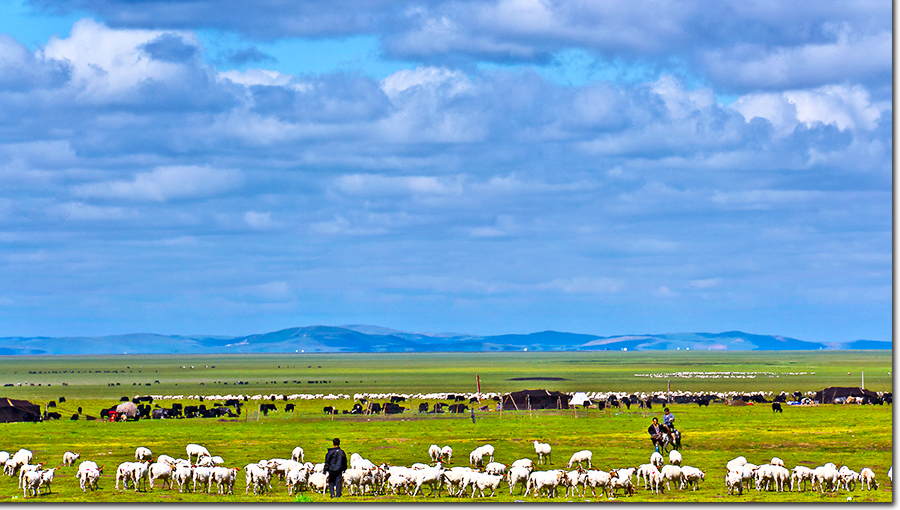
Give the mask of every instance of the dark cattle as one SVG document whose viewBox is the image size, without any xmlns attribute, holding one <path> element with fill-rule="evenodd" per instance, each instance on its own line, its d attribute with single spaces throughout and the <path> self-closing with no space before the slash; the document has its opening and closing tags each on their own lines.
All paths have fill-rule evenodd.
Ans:
<svg viewBox="0 0 900 510">
<path fill-rule="evenodd" d="M 383 409 L 385 414 L 398 414 L 403 412 L 406 408 L 402 407 L 395 403 L 384 403 Z"/>
<path fill-rule="evenodd" d="M 124 396 L 120 398 L 121 403 L 122 402 L 128 402 L 130 400 L 129 397 L 126 397 Z"/>
<path fill-rule="evenodd" d="M 61 414 L 57 412 L 45 412 L 44 415 L 43 419 L 46 420 L 56 420 L 61 419 Z"/>
<path fill-rule="evenodd" d="M 460 402 L 465 401 L 465 397 L 461 395 L 457 395 L 453 400 L 457 401 L 455 402 Z"/>
<path fill-rule="evenodd" d="M 623 399 L 622 401 L 626 406 L 627 409 L 630 409 L 631 403 L 629 399 Z"/>
<path fill-rule="evenodd" d="M 892 394 L 891 392 L 887 392 L 882 395 L 882 399 L 884 403 L 888 404 L 892 404 Z"/>
<path fill-rule="evenodd" d="M 453 413 L 462 413 L 468 410 L 468 406 L 467 406 L 463 404 L 453 404 L 448 407 L 448 412 Z"/>
<path fill-rule="evenodd" d="M 648 397 L 644 403 L 644 407 L 646 407 L 646 409 L 652 409 L 652 399 Z"/>
<path fill-rule="evenodd" d="M 441 402 L 434 404 L 433 412 L 436 413 L 444 413 L 444 408 L 446 404 Z"/>
<path fill-rule="evenodd" d="M 473 397 L 469 399 L 469 403 L 476 403 L 478 402 L 478 398 L 474 397 Z"/>
<path fill-rule="evenodd" d="M 72 421 L 77 421 L 79 418 L 79 414 L 73 414 L 70 419 Z"/>
<path fill-rule="evenodd" d="M 141 404 L 143 405 L 137 406 L 138 412 L 138 419 L 144 418 L 145 419 L 150 417 L 151 409 L 150 405 L 145 404 Z"/>
<path fill-rule="evenodd" d="M 673 402 L 679 404 L 687 404 L 692 402 L 692 401 L 691 397 L 679 395 L 679 396 L 674 397 Z"/>
<path fill-rule="evenodd" d="M 768 401 L 761 395 L 753 395 L 751 398 L 752 401 L 756 403 L 768 403 Z"/>
<path fill-rule="evenodd" d="M 706 406 L 708 407 L 711 401 L 707 398 L 698 398 L 697 401 L 698 407 Z"/>
<path fill-rule="evenodd" d="M 400 396 L 391 396 L 390 398 L 390 402 L 393 403 L 402 402 L 406 400 L 406 397 Z"/>
<path fill-rule="evenodd" d="M 448 394 L 447 397 L 448 400 L 455 400 L 456 398 L 457 397 L 453 394 Z"/>
<path fill-rule="evenodd" d="M 779 412 L 779 413 L 783 412 L 782 408 L 780 403 L 776 402 L 772 403 L 772 408 L 773 412 Z"/>
<path fill-rule="evenodd" d="M 138 404 L 144 402 L 151 403 L 152 405 L 153 399 L 151 396 L 145 396 L 141 397 L 135 397 L 132 401 L 133 403 Z"/>
<path fill-rule="evenodd" d="M 418 413 L 427 412 L 429 408 L 429 404 L 426 402 L 421 402 L 418 407 Z"/>
<path fill-rule="evenodd" d="M 799 400 L 801 399 L 803 395 L 802 392 L 798 391 L 796 391 L 791 395 L 796 399 L 794 400 Z"/>
<path fill-rule="evenodd" d="M 186 418 L 193 418 L 198 416 L 199 412 L 199 410 L 197 406 L 184 406 L 183 409 L 183 413 Z"/>
<path fill-rule="evenodd" d="M 162 408 L 152 409 L 151 419 L 163 419 L 169 417 L 169 409 Z"/>
<path fill-rule="evenodd" d="M 787 394 L 783 392 L 782 393 L 773 398 L 773 402 L 781 403 L 785 403 L 787 400 Z"/>
<path fill-rule="evenodd" d="M 176 409 L 180 410 L 183 409 L 183 404 L 179 403 L 173 403 L 172 405 L 172 409 Z"/>
<path fill-rule="evenodd" d="M 77 410 L 79 414 L 82 414 L 83 410 L 82 412 L 82 407 L 79 406 Z"/>
<path fill-rule="evenodd" d="M 55 401 L 51 401 L 48 403 L 48 407 L 52 407 L 54 408 L 56 407 L 56 403 Z"/>
<path fill-rule="evenodd" d="M 336 409 L 332 406 L 327 406 L 323 407 L 323 412 L 326 414 L 332 414 L 336 412 Z"/>
<path fill-rule="evenodd" d="M 381 404 L 374 402 L 376 403 L 372 403 L 370 412 L 374 414 L 377 414 L 381 413 Z"/>
<path fill-rule="evenodd" d="M 290 403 L 285 405 L 285 412 L 294 411 L 295 407 L 296 406 L 292 403 Z"/>
<path fill-rule="evenodd" d="M 240 401 L 237 399 L 226 399 L 225 404 L 227 406 L 232 406 L 232 407 L 240 405 Z"/>
<path fill-rule="evenodd" d="M 58 403 L 64 403 L 66 402 L 66 398 L 64 397 L 59 397 L 58 401 L 60 402 Z"/>
<path fill-rule="evenodd" d="M 360 403 L 355 403 L 349 414 L 362 414 L 364 409 Z"/>
<path fill-rule="evenodd" d="M 605 409 L 607 402 L 601 400 L 597 402 L 598 410 L 602 410 Z"/>
<path fill-rule="evenodd" d="M 202 404 L 198 406 L 198 411 L 202 412 L 207 410 L 207 408 L 205 404 Z"/>
</svg>

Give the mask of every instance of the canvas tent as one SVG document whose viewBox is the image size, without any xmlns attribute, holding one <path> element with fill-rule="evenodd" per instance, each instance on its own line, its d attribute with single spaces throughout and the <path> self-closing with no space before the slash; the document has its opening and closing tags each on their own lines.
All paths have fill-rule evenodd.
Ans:
<svg viewBox="0 0 900 510">
<path fill-rule="evenodd" d="M 5 398 L 0 398 L 0 423 L 22 422 L 23 421 L 28 422 L 41 421 L 41 412 L 39 406 L 28 401 Z"/>
<path fill-rule="evenodd" d="M 540 389 L 538 390 L 524 390 L 517 392 L 511 392 L 503 397 L 502 408 L 504 410 L 553 409 L 568 409 L 571 397 L 561 392 Z"/>
<path fill-rule="evenodd" d="M 576 392 L 571 398 L 570 405 L 576 406 L 580 406 L 591 405 L 592 402 L 585 392 Z"/>
<path fill-rule="evenodd" d="M 835 403 L 835 399 L 845 399 L 850 396 L 855 397 L 868 397 L 874 399 L 879 398 L 875 392 L 857 387 L 828 387 L 816 393 L 815 400 L 822 404 Z"/>
</svg>

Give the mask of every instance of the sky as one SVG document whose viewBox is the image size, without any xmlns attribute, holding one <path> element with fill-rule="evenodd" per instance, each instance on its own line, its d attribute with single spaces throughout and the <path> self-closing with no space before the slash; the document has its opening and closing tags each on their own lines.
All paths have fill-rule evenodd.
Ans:
<svg viewBox="0 0 900 510">
<path fill-rule="evenodd" d="M 457 0 L 304 2 L 211 0 L 13 0 L 0 4 L 0 336 L 90 336 L 132 333 L 244 335 L 307 325 L 369 324 L 422 333 L 454 332 L 484 335 L 552 330 L 601 335 L 742 331 L 823 342 L 892 339 L 892 3 L 883 1 L 842 2 Z"/>
</svg>

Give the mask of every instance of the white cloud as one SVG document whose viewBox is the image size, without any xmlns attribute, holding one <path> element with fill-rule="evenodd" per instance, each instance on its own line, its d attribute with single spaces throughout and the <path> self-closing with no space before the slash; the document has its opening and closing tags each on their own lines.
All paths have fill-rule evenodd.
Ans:
<svg viewBox="0 0 900 510">
<path fill-rule="evenodd" d="M 381 83 L 381 88 L 392 100 L 397 98 L 402 92 L 415 87 L 431 88 L 444 87 L 448 96 L 453 96 L 467 92 L 472 89 L 472 84 L 466 75 L 459 71 L 454 71 L 447 69 L 428 66 L 420 66 L 413 70 L 400 70 L 383 79 Z"/>
<path fill-rule="evenodd" d="M 573 277 L 565 279 L 557 279 L 537 286 L 539 288 L 558 291 L 565 293 L 576 294 L 599 294 L 616 293 L 622 291 L 625 287 L 624 282 L 618 279 L 599 277 Z"/>
<path fill-rule="evenodd" d="M 61 215 L 67 219 L 71 220 L 92 221 L 119 220 L 133 219 L 138 216 L 137 212 L 130 209 L 119 207 L 98 206 L 79 202 L 69 202 L 58 205 L 58 208 Z"/>
<path fill-rule="evenodd" d="M 132 181 L 112 181 L 78 185 L 72 190 L 75 195 L 85 197 L 156 201 L 162 202 L 172 199 L 181 199 L 213 195 L 240 187 L 243 180 L 241 171 L 233 169 L 216 169 L 198 166 L 171 166 L 157 168 L 150 172 L 136 174 Z"/>
<path fill-rule="evenodd" d="M 708 279 L 704 279 L 694 280 L 689 281 L 689 286 L 699 289 L 704 289 L 713 288 L 718 286 L 722 284 L 723 280 L 722 278 L 712 278 Z"/>
<path fill-rule="evenodd" d="M 260 230 L 265 230 L 270 228 L 274 225 L 271 216 L 271 212 L 246 211 L 244 215 L 244 220 L 246 224 L 255 229 Z"/>
<path fill-rule="evenodd" d="M 440 195 L 457 195 L 462 193 L 462 176 L 457 176 L 452 178 L 427 176 L 391 176 L 376 174 L 351 174 L 338 177 L 334 183 L 343 193 L 355 195 L 384 195 L 407 194 Z"/>
</svg>

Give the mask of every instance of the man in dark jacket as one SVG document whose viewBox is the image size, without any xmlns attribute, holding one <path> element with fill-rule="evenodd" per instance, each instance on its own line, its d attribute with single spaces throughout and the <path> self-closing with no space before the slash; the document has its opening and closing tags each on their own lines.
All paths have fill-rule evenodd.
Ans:
<svg viewBox="0 0 900 510">
<path fill-rule="evenodd" d="M 343 472 L 348 468 L 346 454 L 340 447 L 340 441 L 338 437 L 333 440 L 333 447 L 328 450 L 325 459 L 325 469 L 328 476 L 328 486 L 331 497 L 333 498 L 341 496 L 342 486 L 342 478 Z"/>
</svg>

